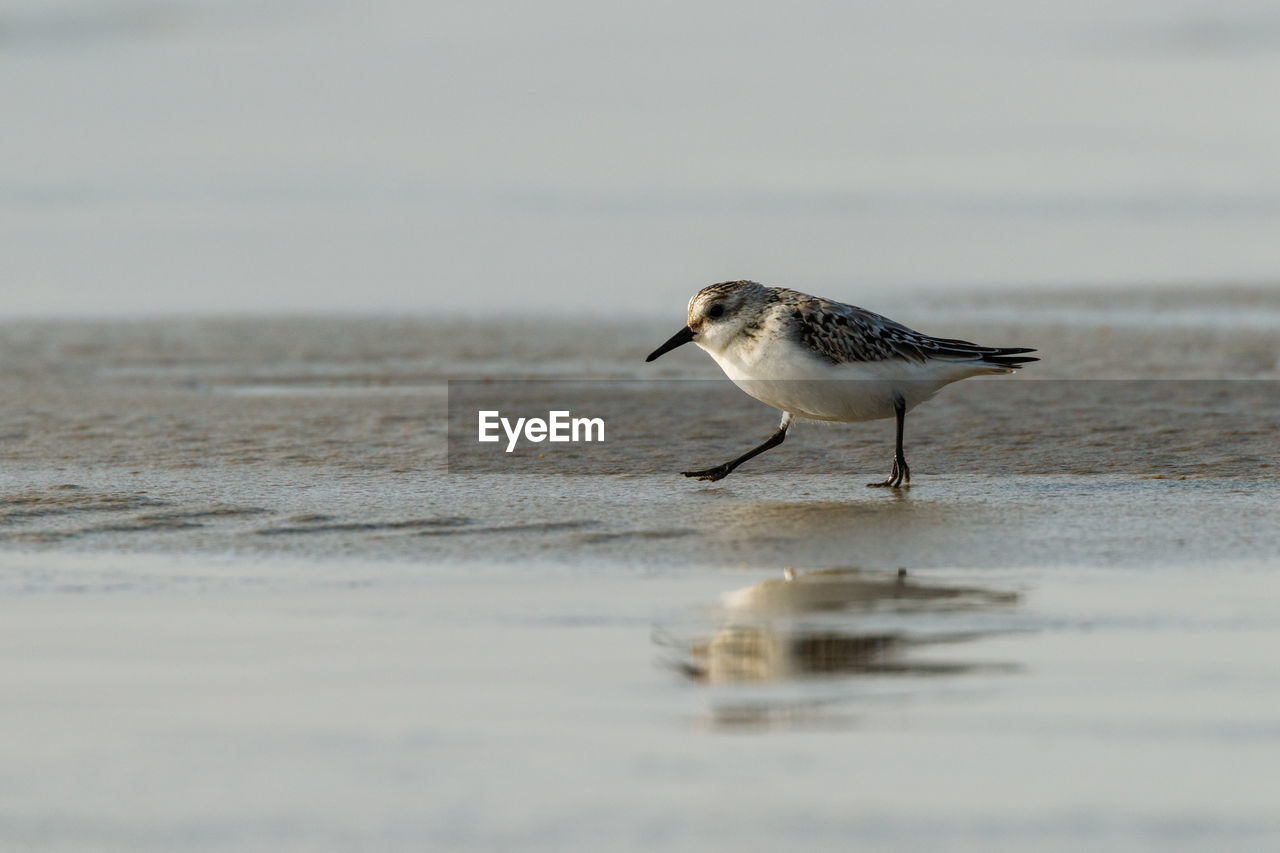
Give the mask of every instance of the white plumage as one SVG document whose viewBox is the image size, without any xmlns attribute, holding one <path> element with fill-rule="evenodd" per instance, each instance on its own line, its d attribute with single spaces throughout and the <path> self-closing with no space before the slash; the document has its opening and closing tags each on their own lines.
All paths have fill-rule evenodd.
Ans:
<svg viewBox="0 0 1280 853">
<path fill-rule="evenodd" d="M 705 287 L 689 301 L 687 326 L 648 357 L 649 361 L 682 344 L 692 341 L 710 354 L 731 381 L 748 394 L 784 412 L 778 431 L 765 444 L 730 462 L 702 471 L 684 472 L 686 476 L 717 481 L 751 457 L 781 443 L 794 417 L 824 421 L 851 422 L 897 417 L 898 435 L 893 474 L 877 487 L 909 485 L 909 472 L 901 449 L 904 414 L 954 381 L 981 374 L 1008 373 L 1037 358 L 1024 355 L 1033 349 L 986 347 L 960 340 L 930 337 L 889 319 L 857 307 L 785 289 L 768 287 L 749 281 L 733 281 Z"/>
</svg>

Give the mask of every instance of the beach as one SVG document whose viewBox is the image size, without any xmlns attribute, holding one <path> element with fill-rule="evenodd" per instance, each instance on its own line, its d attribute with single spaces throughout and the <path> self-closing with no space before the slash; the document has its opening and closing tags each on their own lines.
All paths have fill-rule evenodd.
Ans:
<svg viewBox="0 0 1280 853">
<path fill-rule="evenodd" d="M 1280 111 L 1280 18 L 1270 2 L 926 3 L 467 4 L 308 0 L 7 0 L 0 9 L 0 246 L 0 852 L 681 850 L 1266 851 L 1280 850 L 1280 614 Z M 931 336 L 1037 351 L 1016 374 L 965 378 L 905 415 L 910 489 L 872 488 L 894 464 L 894 421 L 793 424 L 784 442 L 713 483 L 680 476 L 736 459 L 778 430 L 779 413 L 742 392 L 694 345 L 644 360 L 681 328 L 698 289 L 741 278 L 863 307 Z"/>
<path fill-rule="evenodd" d="M 561 334 L 422 319 L 287 318 L 20 323 L 0 327 L 4 399 L 0 519 L 5 672 L 2 842 L 15 850 L 318 849 L 347 844 L 384 849 L 473 849 L 665 848 L 842 849 L 855 837 L 881 849 L 1268 848 L 1278 835 L 1271 768 L 1280 751 L 1276 613 L 1278 371 L 1266 318 L 1278 310 L 1274 291 L 1152 293 L 1129 307 L 1064 294 L 1017 324 L 980 294 L 933 298 L 910 320 L 935 332 L 1038 347 L 1044 359 L 1016 376 L 974 380 L 947 389 L 908 417 L 911 490 L 866 489 L 890 462 L 891 424 L 803 425 L 787 443 L 713 485 L 679 477 L 682 466 L 735 454 L 773 429 L 775 414 L 734 389 L 698 351 L 652 366 L 642 356 L 670 333 L 662 323 L 565 325 Z M 589 450 L 567 446 L 471 455 L 449 444 L 454 416 L 471 402 L 458 383 L 544 403 L 548 394 L 603 413 L 612 438 Z"/>
</svg>

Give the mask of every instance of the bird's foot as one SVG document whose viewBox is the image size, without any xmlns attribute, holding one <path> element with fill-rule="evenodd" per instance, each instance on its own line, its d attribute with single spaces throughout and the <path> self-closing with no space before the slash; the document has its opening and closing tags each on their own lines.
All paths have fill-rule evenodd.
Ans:
<svg viewBox="0 0 1280 853">
<path fill-rule="evenodd" d="M 682 472 L 682 476 L 707 481 L 717 481 L 722 479 L 730 473 L 732 469 L 726 464 L 722 464 L 705 470 Z"/>
<path fill-rule="evenodd" d="M 872 488 L 910 488 L 910 473 L 905 463 L 895 460 L 892 471 L 888 478 L 882 482 L 867 483 L 867 487 Z"/>
<path fill-rule="evenodd" d="M 891 477 L 881 482 L 876 482 L 865 484 L 870 488 L 879 488 L 883 487 L 892 488 L 910 488 L 910 482 Z"/>
</svg>

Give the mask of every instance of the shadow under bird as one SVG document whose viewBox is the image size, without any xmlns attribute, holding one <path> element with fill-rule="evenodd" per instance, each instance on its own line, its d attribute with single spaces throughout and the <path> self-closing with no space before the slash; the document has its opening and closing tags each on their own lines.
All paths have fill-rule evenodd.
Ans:
<svg viewBox="0 0 1280 853">
<path fill-rule="evenodd" d="M 731 281 L 704 287 L 688 303 L 687 325 L 646 358 L 647 362 L 691 341 L 710 354 L 729 379 L 749 395 L 784 412 L 779 427 L 764 443 L 729 462 L 702 470 L 682 472 L 684 476 L 711 481 L 722 479 L 747 460 L 782 443 L 795 418 L 835 422 L 856 422 L 896 417 L 895 461 L 888 479 L 867 485 L 897 488 L 910 485 L 910 474 L 903 451 L 904 415 L 952 382 L 978 375 L 1008 373 L 1037 358 L 1025 355 L 1035 349 L 981 346 L 967 341 L 928 336 L 882 316 L 851 305 L 750 281 Z"/>
</svg>

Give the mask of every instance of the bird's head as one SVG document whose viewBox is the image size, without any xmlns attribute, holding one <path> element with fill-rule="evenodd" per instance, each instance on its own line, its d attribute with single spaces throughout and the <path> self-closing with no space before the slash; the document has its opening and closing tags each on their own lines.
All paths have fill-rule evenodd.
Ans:
<svg viewBox="0 0 1280 853">
<path fill-rule="evenodd" d="M 689 302 L 686 326 L 646 358 L 648 362 L 690 341 L 710 352 L 721 352 L 750 323 L 756 320 L 759 306 L 769 291 L 762 285 L 749 281 L 731 281 L 711 285 L 697 292 Z"/>
</svg>

